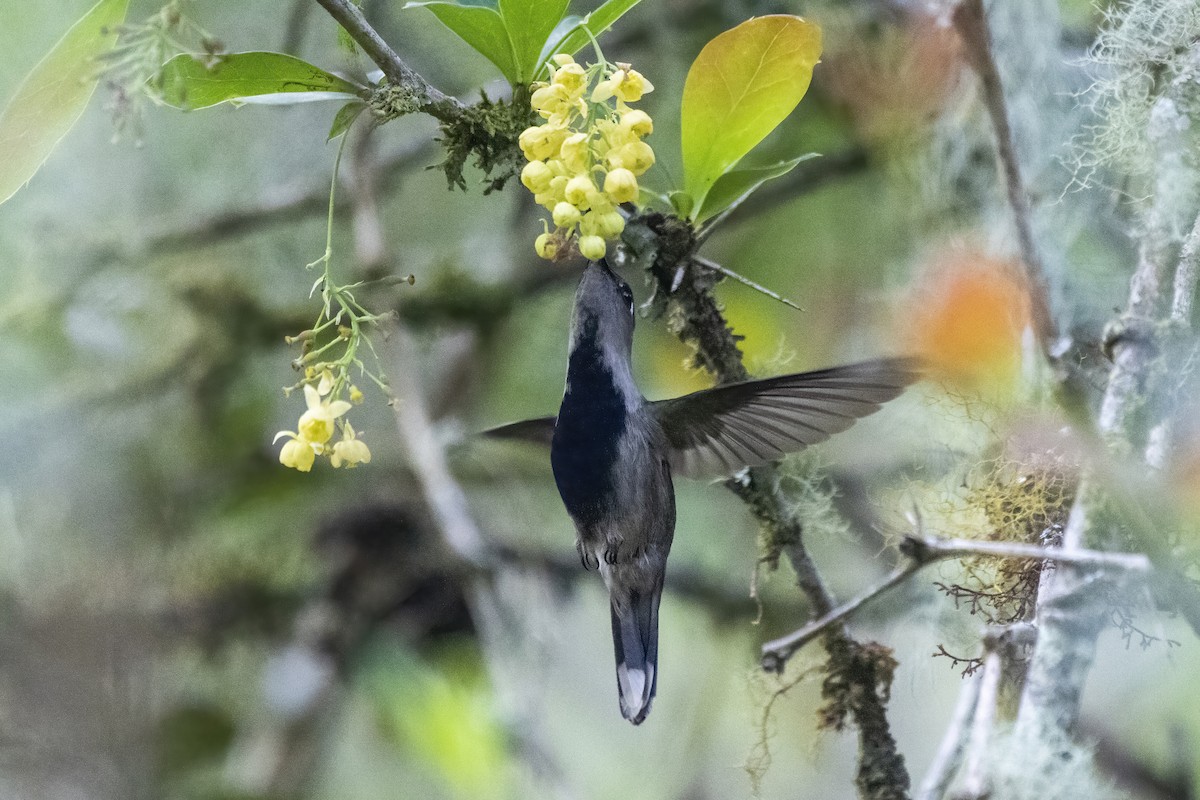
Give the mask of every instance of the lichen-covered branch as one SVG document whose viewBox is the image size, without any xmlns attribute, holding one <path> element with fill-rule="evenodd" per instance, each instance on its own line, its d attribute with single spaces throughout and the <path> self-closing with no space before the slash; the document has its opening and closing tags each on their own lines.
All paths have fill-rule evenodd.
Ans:
<svg viewBox="0 0 1200 800">
<path fill-rule="evenodd" d="M 1042 577 L 1037 615 L 1040 634 L 1016 722 L 1018 736 L 1053 736 L 1071 732 L 1077 719 L 1081 694 L 1094 654 L 1095 642 L 1107 621 L 1106 605 L 1096 592 L 1104 585 L 1096 577 L 1068 564 Z M 1160 328 L 1166 305 L 1168 255 L 1164 230 L 1158 222 L 1167 217 L 1175 196 L 1165 190 L 1154 195 L 1146 215 L 1147 222 L 1139 243 L 1139 253 L 1125 313 L 1108 325 L 1104 345 L 1114 363 L 1098 414 L 1098 430 L 1123 454 L 1137 449 L 1134 431 L 1137 410 L 1147 407 L 1155 388 L 1151 382 L 1161 355 Z M 1113 499 L 1093 476 L 1085 476 L 1065 527 L 1062 546 L 1066 550 L 1109 547 L 1120 527 L 1113 513 Z M 1147 138 L 1160 150 L 1171 151 L 1179 145 L 1170 138 L 1178 129 L 1168 126 L 1168 130 L 1147 130 Z M 1195 252 L 1186 250 L 1176 267 L 1176 277 L 1186 287 L 1195 283 L 1187 274 Z M 1186 578 L 1168 575 L 1161 587 L 1186 587 Z M 1193 590 L 1180 593 L 1180 604 L 1194 605 Z M 1144 546 L 1161 555 L 1163 543 L 1146 541 Z M 1152 114 L 1150 128 L 1156 128 L 1156 117 Z M 1190 309 L 1190 301 L 1184 301 L 1183 308 Z"/>
</svg>

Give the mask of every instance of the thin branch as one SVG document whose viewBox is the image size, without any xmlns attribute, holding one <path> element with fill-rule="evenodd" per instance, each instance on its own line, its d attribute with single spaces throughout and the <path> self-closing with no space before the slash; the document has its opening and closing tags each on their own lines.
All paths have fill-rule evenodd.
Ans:
<svg viewBox="0 0 1200 800">
<path fill-rule="evenodd" d="M 853 599 L 831 610 L 794 632 L 766 643 L 762 648 L 762 666 L 769 671 L 779 671 L 790 657 L 806 644 L 842 622 L 866 603 L 897 585 L 927 565 L 949 559 L 976 556 L 988 556 L 1014 559 L 1047 561 L 1088 566 L 1099 569 L 1112 568 L 1135 573 L 1148 573 L 1151 569 L 1151 561 L 1142 554 L 1111 553 L 1087 550 L 1066 551 L 1025 544 L 909 536 L 900 545 L 901 552 L 908 558 L 883 579 Z"/>
<path fill-rule="evenodd" d="M 961 762 L 970 729 L 969 726 L 975 715 L 979 697 L 981 681 L 979 677 L 972 675 L 964 680 L 957 705 L 938 751 L 933 760 L 916 796 L 917 800 L 942 800 Z"/>
<path fill-rule="evenodd" d="M 989 742 L 993 732 L 1001 682 L 1003 675 L 1003 662 L 1000 654 L 994 646 L 987 646 L 985 638 L 985 652 L 974 717 L 971 724 L 964 768 L 963 788 L 954 795 L 960 800 L 974 800 L 989 796 L 990 781 L 986 768 L 988 761 Z"/>
<path fill-rule="evenodd" d="M 408 66 L 380 36 L 365 18 L 360 10 L 349 0 L 316 0 L 347 32 L 377 66 L 381 69 L 391 85 L 402 88 L 410 93 L 420 109 L 443 122 L 451 122 L 459 117 L 464 107 L 458 100 L 441 92 Z"/>
<path fill-rule="evenodd" d="M 1170 319 L 1175 323 L 1190 329 L 1198 277 L 1200 273 L 1200 216 L 1198 216 L 1182 247 L 1174 279 L 1173 295 Z"/>
<path fill-rule="evenodd" d="M 761 664 L 765 671 L 780 672 L 790 657 L 806 644 L 842 622 L 866 603 L 895 586 L 922 568 L 924 564 L 912 559 L 896 568 L 883 579 L 855 598 L 829 611 L 791 634 L 769 641 L 762 646 Z"/>
<path fill-rule="evenodd" d="M 1031 205 L 1022 178 L 1000 76 L 993 54 L 986 16 L 982 0 L 961 0 L 952 15 L 953 23 L 963 41 L 963 51 L 980 80 L 984 100 L 996 140 L 998 165 L 1005 185 L 1008 201 L 1012 211 L 1030 299 L 1036 336 L 1044 353 L 1051 353 L 1056 335 L 1056 324 L 1050 311 L 1049 284 L 1041 256 L 1037 248 L 1033 231 Z"/>
<path fill-rule="evenodd" d="M 741 283 L 775 300 L 796 310 L 805 311 L 802 307 L 785 297 L 752 280 L 707 259 L 697 256 L 693 259 L 706 268 L 717 272 Z"/>
</svg>

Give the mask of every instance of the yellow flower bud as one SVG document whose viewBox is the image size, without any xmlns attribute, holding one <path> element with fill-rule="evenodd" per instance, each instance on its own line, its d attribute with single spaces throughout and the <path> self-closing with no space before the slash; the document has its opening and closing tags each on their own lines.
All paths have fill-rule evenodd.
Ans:
<svg viewBox="0 0 1200 800">
<path fill-rule="evenodd" d="M 530 161 L 544 160 L 555 155 L 567 133 L 563 130 L 546 125 L 527 128 L 519 137 L 518 143 L 526 157 Z"/>
<path fill-rule="evenodd" d="M 521 175 L 521 182 L 528 189 L 536 194 L 547 190 L 554 175 L 549 167 L 543 161 L 532 161 L 523 168 Z"/>
<path fill-rule="evenodd" d="M 597 260 L 604 257 L 606 250 L 606 243 L 600 236 L 591 235 L 580 237 L 578 246 L 580 253 L 590 260 Z"/>
<path fill-rule="evenodd" d="M 570 228 L 579 222 L 581 215 L 579 209 L 575 206 L 566 202 L 559 202 L 554 207 L 552 213 L 553 220 L 556 226 L 563 228 Z"/>
<path fill-rule="evenodd" d="M 361 390 L 357 386 L 351 385 L 349 391 L 349 398 L 352 403 L 356 405 L 363 403 L 364 396 Z"/>
<path fill-rule="evenodd" d="M 283 446 L 279 455 L 279 460 L 282 465 L 304 472 L 310 472 L 315 460 L 315 453 L 311 445 L 306 441 L 300 438 L 291 438 Z"/>
<path fill-rule="evenodd" d="M 573 92 L 581 88 L 585 79 L 586 73 L 582 66 L 573 62 L 562 66 L 554 72 L 552 80 L 555 84 L 562 86 L 570 92 Z"/>
<path fill-rule="evenodd" d="M 557 175 L 550 180 L 548 188 L 541 192 L 535 194 L 535 202 L 548 210 L 552 210 L 555 205 L 564 199 L 565 190 L 570 178 L 564 175 Z"/>
<path fill-rule="evenodd" d="M 563 142 L 560 149 L 560 154 L 563 165 L 572 173 L 583 173 L 587 171 L 589 166 L 589 158 L 588 137 L 587 133 L 577 133 L 567 137 Z"/>
<path fill-rule="evenodd" d="M 625 221 L 623 216 L 619 212 L 611 211 L 599 215 L 596 224 L 597 234 L 606 239 L 613 239 L 619 236 L 622 232 L 625 226 Z"/>
<path fill-rule="evenodd" d="M 557 66 L 561 67 L 575 63 L 573 57 L 569 54 L 563 53 L 559 53 L 550 58 Z"/>
<path fill-rule="evenodd" d="M 560 239 L 556 234 L 550 233 L 543 233 L 536 238 L 535 243 L 535 250 L 538 256 L 547 260 L 553 260 L 557 257 L 560 245 Z"/>
<path fill-rule="evenodd" d="M 629 170 L 625 168 L 617 168 L 607 173 L 604 182 L 604 190 L 615 203 L 633 202 L 637 199 L 639 189 L 636 176 Z"/>
<path fill-rule="evenodd" d="M 646 143 L 639 141 L 633 141 L 625 144 L 609 152 L 604 159 L 611 169 L 622 168 L 628 169 L 636 176 L 641 175 L 653 165 L 655 160 L 653 150 Z"/>
<path fill-rule="evenodd" d="M 631 110 L 622 115 L 620 119 L 620 126 L 634 135 L 640 137 L 648 135 L 653 132 L 653 122 L 651 118 L 645 111 L 639 110 Z"/>
<path fill-rule="evenodd" d="M 586 175 L 577 175 L 569 180 L 565 186 L 564 195 L 565 200 L 581 210 L 586 210 L 590 205 L 590 198 L 597 190 L 590 177 Z"/>
</svg>

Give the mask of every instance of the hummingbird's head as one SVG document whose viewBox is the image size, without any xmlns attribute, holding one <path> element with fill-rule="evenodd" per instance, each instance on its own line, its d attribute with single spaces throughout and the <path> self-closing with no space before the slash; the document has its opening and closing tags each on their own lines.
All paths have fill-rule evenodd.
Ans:
<svg viewBox="0 0 1200 800">
<path fill-rule="evenodd" d="M 628 360 L 631 352 L 635 312 L 633 295 L 629 286 L 602 259 L 588 263 L 576 293 L 571 329 L 571 350 L 575 349 L 585 339 L 600 352 Z"/>
</svg>

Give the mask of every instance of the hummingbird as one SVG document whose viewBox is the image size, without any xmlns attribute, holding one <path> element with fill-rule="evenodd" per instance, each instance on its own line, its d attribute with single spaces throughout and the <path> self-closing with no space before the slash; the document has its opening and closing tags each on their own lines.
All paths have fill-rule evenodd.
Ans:
<svg viewBox="0 0 1200 800">
<path fill-rule="evenodd" d="M 635 383 L 631 362 L 635 311 L 633 292 L 603 259 L 587 264 L 575 295 L 571 322 L 565 391 L 557 416 L 527 420 L 484 431 L 489 437 L 549 443 L 553 475 L 562 501 L 576 528 L 576 546 L 584 568 L 599 572 L 609 592 L 620 712 L 635 726 L 646 720 L 657 688 L 658 613 L 676 520 L 673 477 L 717 478 L 773 461 L 825 439 L 875 411 L 920 376 L 915 358 L 884 358 L 845 366 L 724 385 L 668 400 L 646 401 Z"/>
</svg>

